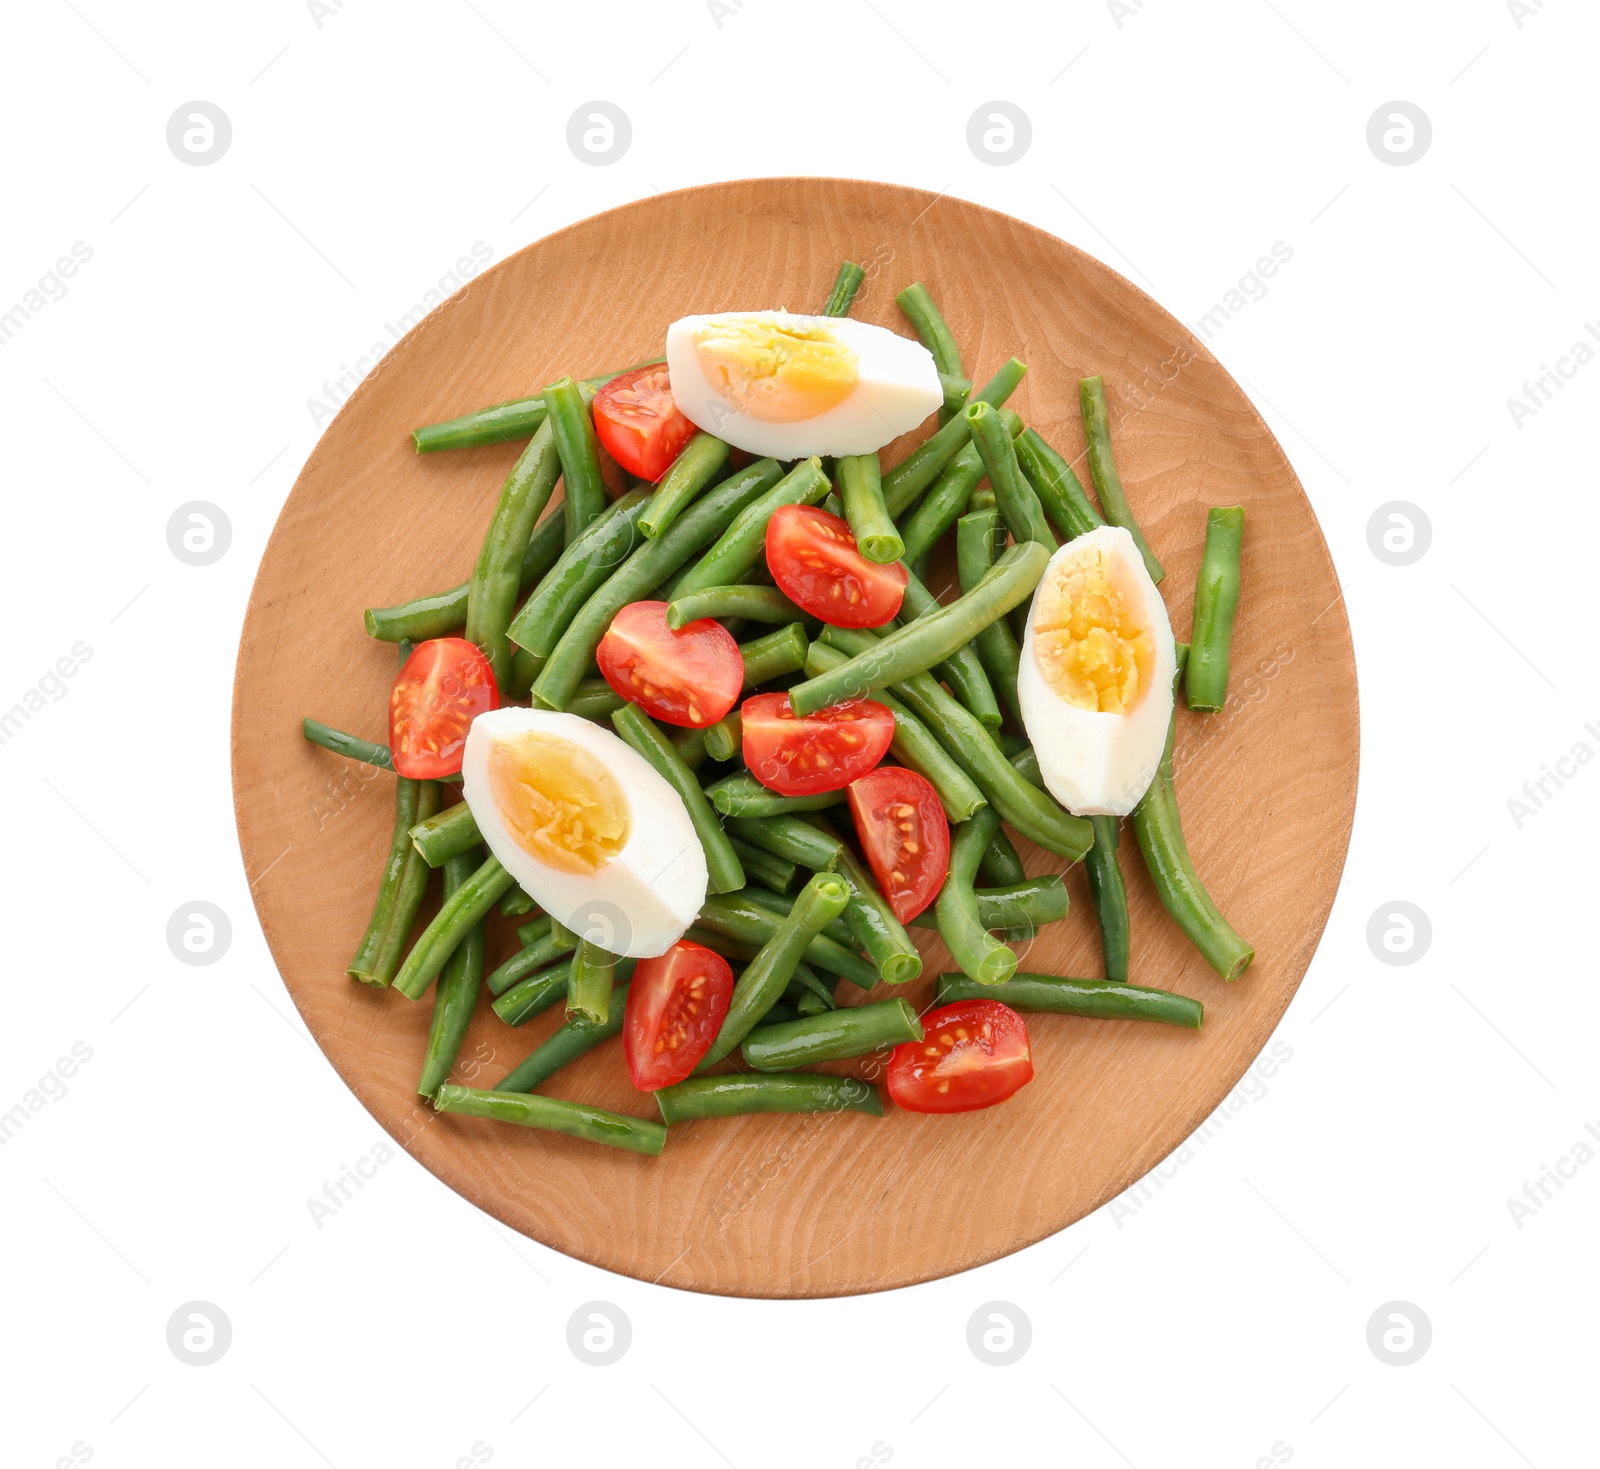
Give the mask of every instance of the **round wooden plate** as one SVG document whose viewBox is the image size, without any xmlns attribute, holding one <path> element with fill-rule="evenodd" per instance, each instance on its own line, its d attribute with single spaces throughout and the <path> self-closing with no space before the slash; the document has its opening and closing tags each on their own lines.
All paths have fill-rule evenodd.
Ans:
<svg viewBox="0 0 1600 1469">
<path fill-rule="evenodd" d="M 701 187 L 630 204 L 541 240 L 472 281 L 406 335 L 340 411 L 303 469 L 264 555 L 241 637 L 233 721 L 234 789 L 243 856 L 265 935 L 296 1005 L 333 1065 L 380 1124 L 446 1183 L 510 1226 L 589 1263 L 671 1286 L 749 1296 L 810 1297 L 901 1287 L 978 1265 L 1059 1231 L 1128 1187 L 1189 1135 L 1238 1082 L 1285 1011 L 1323 931 L 1346 851 L 1356 788 L 1359 711 L 1351 640 L 1328 550 L 1289 462 L 1243 393 L 1183 325 L 1108 267 L 1038 229 L 972 204 L 895 185 L 784 177 Z M 961 1117 L 754 1117 L 676 1126 L 659 1160 L 509 1126 L 434 1114 L 414 1094 L 431 1008 L 348 980 L 344 968 L 366 923 L 392 820 L 392 778 L 304 743 L 303 714 L 381 741 L 396 651 L 364 636 L 361 609 L 458 584 L 467 574 L 515 445 L 417 457 L 411 427 L 659 354 L 668 322 L 689 313 L 771 307 L 818 310 L 844 257 L 870 270 L 853 315 L 909 335 L 893 293 L 915 279 L 930 286 L 979 382 L 1014 353 L 1031 369 L 1011 403 L 1071 460 L 1083 454 L 1076 381 L 1104 373 L 1122 475 L 1145 532 L 1168 572 L 1162 587 L 1179 638 L 1187 636 L 1207 505 L 1243 503 L 1248 524 L 1229 706 L 1217 716 L 1180 715 L 1177 785 L 1190 849 L 1211 893 L 1259 954 L 1242 981 L 1218 981 L 1159 907 L 1129 830 L 1121 848 L 1130 897 L 1134 981 L 1204 1000 L 1204 1030 L 1030 1016 L 1037 1079 L 1003 1107 Z M 1101 972 L 1097 930 L 1080 867 L 1068 875 L 1074 910 L 1026 949 L 1023 969 L 1094 977 Z M 514 1031 L 481 1006 L 455 1078 L 492 1086 L 561 1020 L 559 1008 Z M 631 1087 L 615 1041 L 554 1077 L 549 1092 L 651 1117 L 655 1107 Z M 908 996 L 920 1006 L 948 957 L 934 933 L 918 930 L 927 969 Z M 1029 872 L 1059 869 L 1057 858 L 1023 847 Z M 496 916 L 490 963 L 515 943 Z"/>
</svg>

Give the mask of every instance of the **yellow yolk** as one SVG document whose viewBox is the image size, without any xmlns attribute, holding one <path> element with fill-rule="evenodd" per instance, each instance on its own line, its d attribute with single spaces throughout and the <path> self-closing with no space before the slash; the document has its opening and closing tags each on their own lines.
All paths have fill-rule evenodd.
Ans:
<svg viewBox="0 0 1600 1469">
<path fill-rule="evenodd" d="M 632 825 L 629 804 L 621 785 L 598 759 L 575 743 L 559 736 L 530 731 L 496 741 L 489 750 L 488 771 L 492 796 L 512 837 L 531 855 L 550 868 L 570 874 L 593 874 L 609 863 L 624 848 Z"/>
<path fill-rule="evenodd" d="M 781 424 L 811 419 L 844 402 L 857 382 L 857 353 L 837 341 L 821 326 L 795 326 L 757 318 L 723 318 L 710 323 L 695 336 L 695 351 L 706 380 L 731 404 L 753 419 Z"/>
<path fill-rule="evenodd" d="M 1118 564 L 1098 547 L 1085 557 L 1062 559 L 1040 591 L 1033 614 L 1035 660 L 1046 683 L 1066 703 L 1084 710 L 1123 714 L 1135 709 L 1147 690 L 1155 659 L 1155 646 L 1138 602 L 1119 585 Z"/>
</svg>

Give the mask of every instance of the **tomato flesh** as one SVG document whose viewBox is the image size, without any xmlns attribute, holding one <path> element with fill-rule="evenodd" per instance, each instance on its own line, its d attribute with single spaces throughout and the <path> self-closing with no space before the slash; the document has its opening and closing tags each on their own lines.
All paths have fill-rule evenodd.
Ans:
<svg viewBox="0 0 1600 1469">
<path fill-rule="evenodd" d="M 625 1056 L 634 1086 L 643 1091 L 654 1091 L 685 1079 L 709 1050 L 729 1009 L 734 983 L 731 967 L 723 957 L 691 941 L 680 940 L 663 955 L 638 962 L 628 993 L 624 1017 Z"/>
<path fill-rule="evenodd" d="M 1021 1015 L 995 1000 L 964 1000 L 934 1010 L 923 1016 L 924 1040 L 897 1045 L 888 1065 L 886 1081 L 891 1098 L 904 1110 L 925 1113 L 950 1113 L 984 1109 L 1007 1099 L 1034 1078 L 1028 1038 Z"/>
<path fill-rule="evenodd" d="M 804 718 L 796 716 L 786 693 L 763 693 L 747 698 L 741 707 L 742 755 L 751 774 L 767 788 L 789 796 L 816 795 L 843 788 L 876 766 L 888 749 L 896 730 L 892 711 L 870 699 L 830 706 Z"/>
<path fill-rule="evenodd" d="M 908 577 L 903 565 L 873 563 L 860 554 L 846 520 L 811 506 L 790 505 L 779 508 L 769 520 L 766 535 L 766 559 L 778 588 L 803 610 L 837 627 L 877 627 L 899 614 Z"/>
<path fill-rule="evenodd" d="M 614 459 L 627 471 L 652 483 L 659 481 L 697 429 L 677 408 L 671 392 L 668 371 L 663 364 L 636 369 L 611 380 L 596 391 L 592 411 L 597 437 Z"/>
<path fill-rule="evenodd" d="M 418 644 L 401 670 L 390 692 L 389 741 L 395 772 L 411 779 L 435 778 L 460 773 L 469 725 L 476 716 L 500 707 L 499 692 L 489 660 L 478 646 L 462 638 L 431 639 Z"/>
<path fill-rule="evenodd" d="M 640 705 L 652 717 L 675 726 L 702 728 L 718 721 L 734 707 L 743 686 L 744 664 L 736 641 L 721 624 L 710 618 L 694 620 L 675 632 L 666 625 L 667 602 L 643 601 L 630 604 L 619 612 L 597 648 L 596 658 L 604 678 L 619 695 Z"/>
<path fill-rule="evenodd" d="M 918 773 L 901 767 L 882 766 L 851 782 L 847 794 L 856 830 L 879 888 L 901 923 L 906 923 L 927 908 L 940 891 L 949 868 L 950 834 L 945 812 L 931 783 Z"/>
</svg>

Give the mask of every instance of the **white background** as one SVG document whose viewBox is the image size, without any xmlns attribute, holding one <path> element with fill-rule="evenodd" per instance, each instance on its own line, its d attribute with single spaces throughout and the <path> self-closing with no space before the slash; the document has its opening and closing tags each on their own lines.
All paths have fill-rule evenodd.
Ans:
<svg viewBox="0 0 1600 1469">
<path fill-rule="evenodd" d="M 78 641 L 93 654 L 5 745 L 5 1021 L 0 1026 L 0 1106 L 28 1111 L 1 1148 L 0 1457 L 7 1464 L 446 1466 L 469 1462 L 784 1465 L 1067 1463 L 1089 1467 L 1591 1463 L 1600 1169 L 1573 1152 L 1599 1114 L 1593 840 L 1600 770 L 1586 765 L 1518 828 L 1506 802 L 1600 723 L 1592 622 L 1595 364 L 1518 427 L 1506 404 L 1600 317 L 1595 250 L 1593 76 L 1600 15 L 1580 2 L 1227 0 L 960 6 L 894 0 L 750 1 L 718 23 L 696 0 L 530 8 L 498 0 L 308 6 L 43 0 L 7 14 L 0 310 L 19 300 L 79 240 L 94 254 L 2 347 L 7 635 L 0 647 L 0 709 L 19 699 Z M 501 1229 L 400 1154 L 318 1228 L 306 1203 L 382 1138 L 303 1031 L 258 932 L 233 831 L 226 736 L 237 629 L 267 533 L 317 434 L 308 402 L 477 240 L 496 258 L 596 210 L 699 181 L 788 172 L 879 177 L 981 201 L 1050 229 L 1119 268 L 1192 323 L 1280 240 L 1294 259 L 1210 340 L 1275 428 L 1314 501 L 1346 590 L 1361 675 L 1364 761 L 1351 857 L 1323 944 L 1276 1040 L 1288 1057 L 1140 1208 L 1110 1207 L 1011 1259 L 890 1295 L 796 1304 L 698 1297 L 603 1274 Z M 232 948 L 211 968 L 180 965 L 163 937 L 170 913 L 203 898 L 231 916 Z M 614 166 L 587 167 L 565 145 L 568 116 L 596 97 L 626 110 L 634 141 Z M 185 566 L 167 549 L 167 517 L 191 499 L 223 506 L 234 541 L 215 566 Z M 633 1346 L 615 1367 L 584 1366 L 566 1346 L 568 1316 L 594 1299 L 627 1313 Z M 168 116 L 194 98 L 228 114 L 233 144 L 212 166 L 186 167 L 166 146 Z M 966 146 L 968 117 L 993 98 L 1025 110 L 1034 141 L 1020 162 L 989 167 Z M 1367 119 L 1394 98 L 1420 106 L 1434 129 L 1425 158 L 1392 168 L 1367 147 Z M 1432 947 L 1414 966 L 1380 964 L 1365 939 L 1370 915 L 1397 899 L 1429 915 Z M 1368 517 L 1393 499 L 1422 507 L 1434 539 L 1421 561 L 1393 568 L 1368 549 Z M 967 1346 L 968 1317 L 998 1299 L 1027 1315 L 1033 1344 L 1014 1366 L 984 1365 Z M 232 1321 L 228 1353 L 198 1368 L 167 1349 L 168 1317 L 198 1299 Z M 1368 1349 L 1372 1312 L 1400 1299 L 1432 1321 L 1427 1354 L 1399 1368 Z M 1573 1176 L 1519 1222 L 1506 1204 L 1559 1159 Z M 27 1096 L 75 1043 L 93 1056 L 33 1111 Z"/>
</svg>

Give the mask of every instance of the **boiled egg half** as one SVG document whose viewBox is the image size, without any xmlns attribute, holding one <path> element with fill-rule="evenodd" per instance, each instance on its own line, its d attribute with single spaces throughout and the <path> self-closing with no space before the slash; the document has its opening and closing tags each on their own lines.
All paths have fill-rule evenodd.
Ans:
<svg viewBox="0 0 1600 1469">
<path fill-rule="evenodd" d="M 942 404 L 942 391 L 932 355 L 921 344 L 886 329 L 847 318 L 803 316 L 776 310 L 692 316 L 671 323 L 665 353 L 676 407 L 698 427 L 749 453 L 783 459 L 871 453 L 921 423 Z"/>
<path fill-rule="evenodd" d="M 1079 815 L 1127 815 L 1144 794 L 1159 767 L 1174 703 L 1175 645 L 1165 606 L 1128 530 L 1106 525 L 1061 546 L 1048 563 L 1029 610 L 1017 682 L 1021 712 L 1047 788 L 1069 811 Z"/>
<path fill-rule="evenodd" d="M 540 906 L 566 927 L 619 955 L 645 957 L 660 955 L 682 937 L 706 899 L 707 869 L 703 851 L 681 797 L 649 763 L 616 735 L 574 714 L 507 707 L 477 716 L 469 729 L 462 766 L 464 797 L 490 850 Z"/>
</svg>

